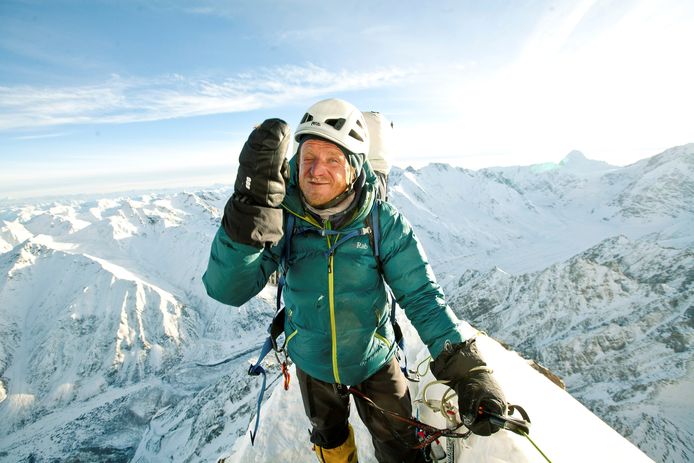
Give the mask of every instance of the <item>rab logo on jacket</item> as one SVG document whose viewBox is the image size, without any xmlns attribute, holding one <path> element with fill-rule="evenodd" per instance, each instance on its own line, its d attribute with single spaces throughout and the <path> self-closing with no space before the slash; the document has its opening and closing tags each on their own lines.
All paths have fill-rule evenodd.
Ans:
<svg viewBox="0 0 694 463">
<path fill-rule="evenodd" d="M 359 249 L 368 249 L 369 246 L 365 243 L 359 242 L 356 243 L 356 248 Z"/>
</svg>

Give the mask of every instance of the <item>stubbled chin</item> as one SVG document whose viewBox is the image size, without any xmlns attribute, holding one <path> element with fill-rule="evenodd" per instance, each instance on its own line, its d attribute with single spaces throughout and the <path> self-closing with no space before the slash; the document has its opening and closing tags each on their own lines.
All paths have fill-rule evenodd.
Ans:
<svg viewBox="0 0 694 463">
<path fill-rule="evenodd" d="M 315 206 L 320 206 L 328 202 L 330 200 L 325 197 L 321 195 L 311 194 L 305 194 L 304 196 L 308 203 L 312 206 L 317 207 Z"/>
<path fill-rule="evenodd" d="M 332 199 L 331 194 L 331 190 L 328 184 L 321 187 L 313 187 L 308 189 L 304 192 L 304 196 L 311 206 L 319 206 L 326 203 Z"/>
</svg>

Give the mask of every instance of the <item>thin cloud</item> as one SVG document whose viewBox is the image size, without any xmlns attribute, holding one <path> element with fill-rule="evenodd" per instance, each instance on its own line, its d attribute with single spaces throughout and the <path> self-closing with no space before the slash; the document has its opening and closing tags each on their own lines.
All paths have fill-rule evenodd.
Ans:
<svg viewBox="0 0 694 463">
<path fill-rule="evenodd" d="M 289 66 L 246 73 L 222 80 L 192 79 L 179 75 L 169 75 L 151 79 L 124 78 L 116 76 L 101 84 L 87 86 L 53 88 L 22 85 L 16 86 L 0 86 L 0 130 L 89 123 L 123 123 L 161 120 L 215 114 L 239 112 L 271 107 L 297 100 L 340 92 L 382 87 L 401 82 L 411 75 L 411 71 L 390 68 L 363 72 L 333 71 L 312 65 L 302 66 Z"/>
<path fill-rule="evenodd" d="M 46 133 L 40 134 L 26 135 L 14 137 L 14 140 L 28 140 L 45 139 L 62 137 L 70 135 L 70 132 L 56 132 L 54 133 Z"/>
</svg>

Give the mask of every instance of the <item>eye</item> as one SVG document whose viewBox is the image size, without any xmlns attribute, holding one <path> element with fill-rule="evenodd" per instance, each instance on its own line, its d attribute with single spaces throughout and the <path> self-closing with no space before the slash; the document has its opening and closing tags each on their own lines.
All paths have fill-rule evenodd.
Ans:
<svg viewBox="0 0 694 463">
<path fill-rule="evenodd" d="M 327 158 L 327 162 L 334 165 L 341 165 L 344 161 L 344 157 L 340 154 L 332 154 Z"/>
</svg>

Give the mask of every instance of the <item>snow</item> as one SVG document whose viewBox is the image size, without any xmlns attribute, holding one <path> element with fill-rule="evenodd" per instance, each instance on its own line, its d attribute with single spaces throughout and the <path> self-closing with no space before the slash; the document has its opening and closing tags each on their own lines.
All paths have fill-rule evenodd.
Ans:
<svg viewBox="0 0 694 463">
<path fill-rule="evenodd" d="M 510 403 L 523 406 L 532 420 L 530 436 L 545 454 L 553 461 L 569 462 L 608 461 L 651 462 L 649 458 L 564 391 L 529 366 L 526 360 L 507 350 L 487 336 L 479 335 L 477 339 L 478 346 L 492 368 Z M 219 455 L 229 462 L 253 462 L 276 461 L 309 462 L 315 461 L 306 432 L 310 425 L 305 417 L 298 387 L 294 386 L 287 391 L 278 386 L 264 405 L 260 430 L 252 447 L 249 437 L 240 438 L 229 454 Z M 455 462 L 511 462 L 518 463 L 544 461 L 542 457 L 527 439 L 509 431 L 503 430 L 490 437 L 472 436 L 464 440 L 454 439 Z M 358 446 L 359 460 L 367 463 L 375 461 L 369 435 L 359 419 L 352 416 L 351 420 Z M 420 404 L 419 417 L 429 424 L 444 428 L 446 423 L 442 416 Z M 411 393 L 415 401 L 421 398 L 422 386 L 435 379 L 429 372 L 419 383 L 410 383 Z M 431 386 L 428 397 L 442 397 L 445 386 Z M 429 355 L 420 343 L 420 355 L 414 363 Z M 467 325 L 465 331 L 471 335 L 476 331 Z M 446 438 L 440 444 L 447 449 Z"/>
<path fill-rule="evenodd" d="M 690 203 L 694 190 L 694 145 L 685 145 L 624 168 L 601 165 L 573 152 L 562 164 L 469 171 L 440 164 L 391 172 L 392 202 L 404 213 L 421 239 L 454 311 L 490 334 L 478 339 L 510 400 L 524 407 L 532 418 L 531 436 L 553 461 L 649 461 L 625 436 L 658 461 L 680 463 L 694 458 L 691 347 L 691 307 L 694 302 L 694 210 Z M 251 448 L 247 433 L 253 418 L 259 382 L 246 376 L 248 359 L 257 354 L 274 307 L 274 289 L 270 286 L 240 309 L 226 307 L 208 298 L 200 280 L 230 187 L 189 192 L 164 192 L 105 198 L 64 199 L 0 206 L 0 460 L 213 461 L 223 455 L 234 461 L 313 461 L 297 383 L 286 392 L 275 386 L 268 392 L 257 444 Z M 456 444 L 457 461 L 543 461 L 526 439 L 504 430 L 490 438 L 472 437 Z M 559 373 L 570 391 L 566 393 L 532 369 L 524 358 L 500 346 L 492 337 Z M 353 420 L 362 461 L 374 461 L 370 438 L 356 416 Z M 411 365 L 427 355 L 415 331 L 404 321 Z M 278 365 L 269 364 L 270 378 L 278 376 Z M 612 429 L 583 406 L 610 422 Z M 421 391 L 412 384 L 414 398 Z"/>
</svg>

